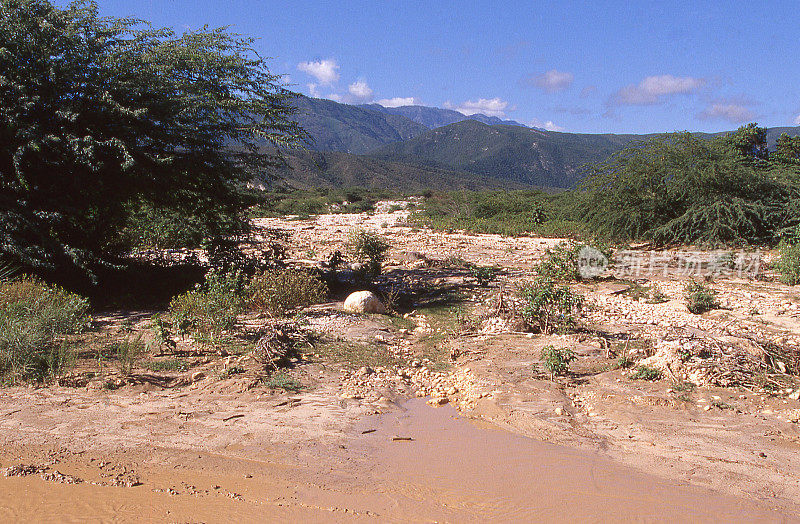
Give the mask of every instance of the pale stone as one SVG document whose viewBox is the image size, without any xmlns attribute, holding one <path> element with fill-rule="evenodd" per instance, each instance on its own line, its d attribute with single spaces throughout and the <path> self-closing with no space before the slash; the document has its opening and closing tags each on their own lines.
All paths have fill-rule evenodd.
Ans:
<svg viewBox="0 0 800 524">
<path fill-rule="evenodd" d="M 385 307 L 378 297 L 370 291 L 359 291 L 353 293 L 348 296 L 344 303 L 343 309 L 348 312 L 355 313 L 385 313 Z"/>
</svg>

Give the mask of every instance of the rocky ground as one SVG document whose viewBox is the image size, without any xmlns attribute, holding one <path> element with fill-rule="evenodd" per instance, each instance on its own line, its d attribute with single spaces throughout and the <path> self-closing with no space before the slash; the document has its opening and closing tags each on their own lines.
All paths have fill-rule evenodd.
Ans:
<svg viewBox="0 0 800 524">
<path fill-rule="evenodd" d="M 373 215 L 325 215 L 310 219 L 257 219 L 265 243 L 281 237 L 294 264 L 317 265 L 344 247 L 353 228 L 371 229 L 385 236 L 392 246 L 377 290 L 400 289 L 405 295 L 390 314 L 359 315 L 342 311 L 342 300 L 314 306 L 303 313 L 298 329 L 314 338 L 287 367 L 264 377 L 264 365 L 244 346 L 199 345 L 187 338 L 142 359 L 127 374 L 101 358 L 81 358 L 75 373 L 54 387 L 2 389 L 0 428 L 4 488 L 37 491 L 41 484 L 130 491 L 125 504 L 146 504 L 153 519 L 214 521 L 231 511 L 317 520 L 368 519 L 375 517 L 450 519 L 499 516 L 486 509 L 451 509 L 451 491 L 402 490 L 388 482 L 366 505 L 352 502 L 357 493 L 364 498 L 375 472 L 376 451 L 354 453 L 375 430 L 377 436 L 390 430 L 363 426 L 370 417 L 401 413 L 409 398 L 484 421 L 517 434 L 576 450 L 662 478 L 757 504 L 767 521 L 800 516 L 800 428 L 800 387 L 791 374 L 800 344 L 800 293 L 763 275 L 757 279 L 716 278 L 708 284 L 718 292 L 722 308 L 698 316 L 687 311 L 683 298 L 685 279 L 676 275 L 628 280 L 601 278 L 572 285 L 586 300 L 577 328 L 565 334 L 529 334 L 513 313 L 516 287 L 534 276 L 533 266 L 560 240 L 437 232 L 408 225 L 410 210 L 396 210 L 403 203 L 382 203 Z M 151 330 L 153 311 L 98 314 L 91 336 L 95 341 Z M 546 345 L 573 349 L 578 357 L 566 376 L 552 377 L 541 366 L 540 351 Z M 498 278 L 484 287 L 465 263 L 499 268 Z M 135 515 L 109 502 L 119 493 L 104 490 L 107 515 Z M 639 364 L 661 371 L 657 380 L 634 379 Z M 27 514 L 7 496 L 0 503 L 8 516 Z M 239 320 L 246 331 L 267 320 L 249 315 Z M 386 440 L 394 445 L 415 436 L 395 434 Z M 203 500 L 203 518 L 193 518 L 197 500 Z M 323 470 L 339 476 L 320 481 Z M 261 479 L 257 489 L 249 479 Z"/>
</svg>

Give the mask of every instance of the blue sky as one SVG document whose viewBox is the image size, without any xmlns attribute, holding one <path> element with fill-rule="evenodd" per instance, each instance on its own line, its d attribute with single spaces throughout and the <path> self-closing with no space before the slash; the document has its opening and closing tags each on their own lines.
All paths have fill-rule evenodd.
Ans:
<svg viewBox="0 0 800 524">
<path fill-rule="evenodd" d="M 608 1 L 452 2 L 326 1 L 296 0 L 289 2 L 244 0 L 98 0 L 103 15 L 135 16 L 179 31 L 229 25 L 237 32 L 257 37 L 257 51 L 272 58 L 271 71 L 284 74 L 298 92 L 349 102 L 412 103 L 456 109 L 466 113 L 481 112 L 556 130 L 596 133 L 635 133 L 680 130 L 713 131 L 732 129 L 752 120 L 767 126 L 800 125 L 800 4 L 796 1 Z"/>
</svg>

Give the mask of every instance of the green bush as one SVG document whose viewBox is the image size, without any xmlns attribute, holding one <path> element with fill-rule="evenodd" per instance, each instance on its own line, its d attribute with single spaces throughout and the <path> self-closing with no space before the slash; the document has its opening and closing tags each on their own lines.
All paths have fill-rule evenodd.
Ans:
<svg viewBox="0 0 800 524">
<path fill-rule="evenodd" d="M 79 296 L 32 278 L 25 277 L 14 281 L 0 282 L 0 376 L 6 381 L 14 382 L 31 380 L 40 381 L 61 373 L 70 360 L 70 354 L 63 341 L 64 336 L 80 332 L 87 325 L 89 301 Z"/>
<path fill-rule="evenodd" d="M 661 379 L 662 374 L 660 370 L 655 368 L 644 365 L 639 365 L 633 373 L 631 373 L 630 378 L 636 380 L 644 380 L 653 381 Z"/>
<path fill-rule="evenodd" d="M 124 375 L 129 375 L 132 371 L 134 366 L 138 360 L 146 351 L 146 345 L 140 332 L 137 336 L 112 343 L 110 348 L 114 354 L 119 364 L 120 372 Z"/>
<path fill-rule="evenodd" d="M 470 267 L 470 273 L 473 278 L 475 278 L 479 286 L 486 287 L 491 282 L 497 280 L 498 268 L 493 266 L 478 266 L 474 265 Z"/>
<path fill-rule="evenodd" d="M 609 260 L 611 259 L 611 249 L 595 239 L 591 244 L 564 242 L 557 245 L 547 250 L 545 256 L 535 268 L 539 276 L 545 278 L 556 281 L 576 281 L 582 279 L 579 269 L 579 259 L 582 250 L 587 247 L 594 249 L 600 252 Z"/>
<path fill-rule="evenodd" d="M 390 246 L 388 242 L 381 236 L 371 232 L 362 230 L 352 231 L 349 237 L 349 245 L 351 252 L 356 260 L 366 264 L 368 272 L 372 275 L 379 275 L 381 272 L 381 265 L 386 259 L 388 250 Z"/>
<path fill-rule="evenodd" d="M 220 335 L 225 331 L 230 330 L 235 324 L 237 316 L 242 310 L 244 305 L 243 292 L 244 281 L 242 275 L 238 272 L 225 273 L 212 270 L 206 275 L 205 282 L 193 290 L 173 298 L 169 307 L 177 331 L 182 334 L 192 331 L 200 334 L 214 337 Z"/>
<path fill-rule="evenodd" d="M 570 363 L 578 357 L 570 348 L 556 348 L 551 345 L 543 347 L 540 354 L 543 367 L 548 370 L 552 376 L 559 375 L 563 375 L 568 372 Z"/>
<path fill-rule="evenodd" d="M 718 308 L 719 304 L 716 297 L 717 293 L 716 291 L 698 282 L 693 281 L 686 285 L 684 295 L 688 310 L 694 314 L 700 314 Z"/>
<path fill-rule="evenodd" d="M 791 285 L 795 285 L 800 284 L 800 243 L 793 244 L 783 241 L 779 247 L 780 258 L 777 263 L 777 269 L 781 276 L 782 282 Z"/>
<path fill-rule="evenodd" d="M 567 285 L 556 285 L 552 280 L 544 278 L 538 278 L 533 283 L 522 288 L 520 294 L 524 304 L 522 314 L 527 323 L 532 327 L 538 328 L 540 332 L 548 334 L 560 330 L 568 329 L 576 324 L 574 314 L 583 306 L 583 297 L 571 291 Z"/>
<path fill-rule="evenodd" d="M 267 270 L 253 277 L 247 289 L 247 302 L 248 308 L 258 311 L 265 312 L 275 316 L 283 316 L 292 309 L 303 307 L 324 301 L 328 292 L 326 284 L 316 275 L 309 271 L 300 269 L 287 268 L 285 269 L 273 269 Z"/>
</svg>

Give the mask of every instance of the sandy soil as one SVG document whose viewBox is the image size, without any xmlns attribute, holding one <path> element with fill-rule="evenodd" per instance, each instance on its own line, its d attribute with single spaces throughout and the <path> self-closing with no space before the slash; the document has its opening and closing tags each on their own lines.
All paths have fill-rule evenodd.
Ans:
<svg viewBox="0 0 800 524">
<path fill-rule="evenodd" d="M 798 342 L 797 293 L 777 283 L 729 279 L 714 282 L 728 308 L 700 316 L 687 313 L 680 300 L 683 283 L 669 279 L 658 283 L 669 300 L 655 306 L 621 294 L 618 283 L 602 282 L 577 286 L 591 305 L 580 321 L 592 330 L 561 336 L 526 335 L 501 322 L 479 325 L 468 333 L 443 330 L 439 312 L 422 307 L 403 318 L 343 315 L 337 303 L 313 307 L 306 317 L 313 330 L 388 354 L 386 366 L 355 369 L 320 358 L 300 359 L 291 371 L 307 388 L 292 394 L 253 383 L 253 362 L 241 361 L 248 373 L 222 378 L 219 371 L 230 366 L 230 357 L 197 357 L 194 368 L 167 376 L 141 372 L 119 383 L 119 390 L 102 390 L 96 380 L 85 387 L 9 388 L 0 390 L 0 482 L 0 518 L 4 521 L 160 521 L 167 522 L 388 520 L 393 521 L 601 521 L 800 521 L 799 402 L 793 388 L 777 392 L 706 384 L 679 395 L 669 374 L 688 370 L 668 368 L 664 379 L 653 382 L 633 380 L 609 358 L 609 342 L 634 339 L 647 342 L 636 359 L 659 358 L 670 344 L 744 344 L 752 334 L 792 348 Z M 406 226 L 407 211 L 370 215 L 329 215 L 310 220 L 260 219 L 258 226 L 287 231 L 293 259 L 322 259 L 343 245 L 352 227 L 368 227 L 387 235 L 393 247 L 387 276 L 424 289 L 458 288 L 466 300 L 458 306 L 483 319 L 500 289 L 512 287 L 557 240 L 432 232 Z M 451 257 L 506 269 L 500 284 L 483 290 L 464 273 L 442 271 L 421 261 Z M 573 347 L 579 356 L 569 377 L 552 380 L 539 370 L 539 351 L 545 344 Z M 105 329 L 125 318 L 145 323 L 150 313 L 124 312 L 103 316 Z"/>
</svg>

